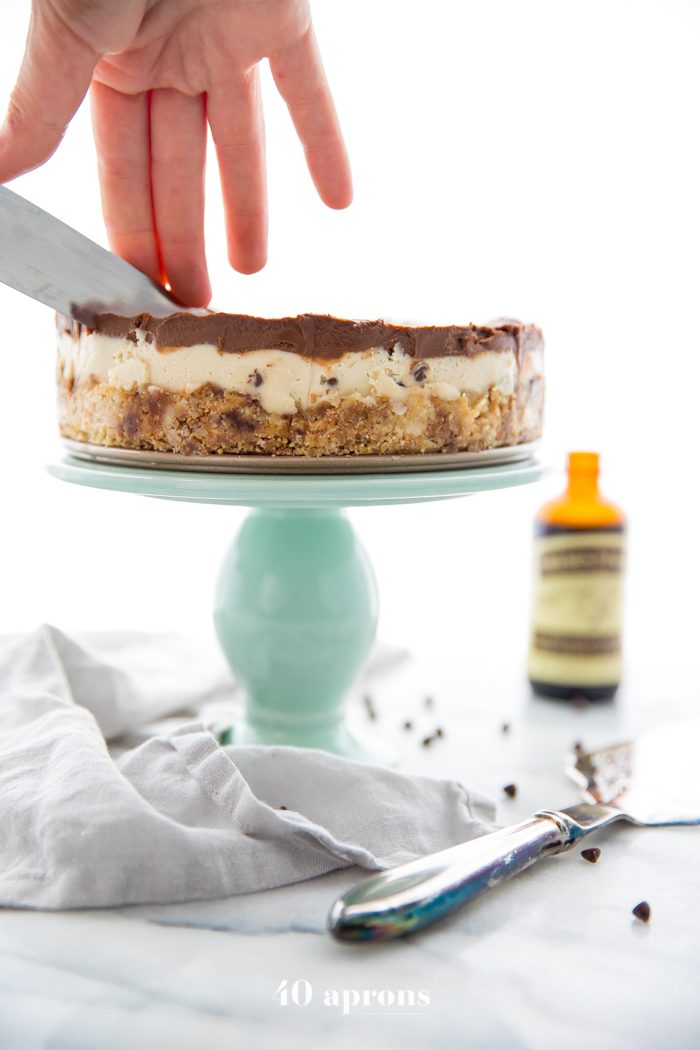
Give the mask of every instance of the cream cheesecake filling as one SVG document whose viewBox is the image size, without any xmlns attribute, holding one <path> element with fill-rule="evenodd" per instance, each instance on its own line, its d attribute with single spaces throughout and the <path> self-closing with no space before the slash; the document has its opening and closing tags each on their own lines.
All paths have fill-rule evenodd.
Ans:
<svg viewBox="0 0 700 1050">
<path fill-rule="evenodd" d="M 154 386 L 168 392 L 190 393 L 209 384 L 253 398 L 266 412 L 289 416 L 323 402 L 337 403 L 351 394 L 364 399 L 387 398 L 398 415 L 405 412 L 405 401 L 418 387 L 428 396 L 451 402 L 464 395 L 484 396 L 491 389 L 508 396 L 515 392 L 518 381 L 518 365 L 514 351 L 487 351 L 471 356 L 454 355 L 415 359 L 396 344 L 391 350 L 381 347 L 346 353 L 335 359 L 316 360 L 297 353 L 271 349 L 252 350 L 241 353 L 223 352 L 211 344 L 158 349 L 143 331 L 135 331 L 135 340 L 83 331 L 77 337 L 66 331 L 59 337 L 59 375 L 71 385 L 98 381 L 125 392 L 139 386 Z M 542 376 L 542 352 L 538 349 L 525 355 L 521 379 Z"/>
</svg>

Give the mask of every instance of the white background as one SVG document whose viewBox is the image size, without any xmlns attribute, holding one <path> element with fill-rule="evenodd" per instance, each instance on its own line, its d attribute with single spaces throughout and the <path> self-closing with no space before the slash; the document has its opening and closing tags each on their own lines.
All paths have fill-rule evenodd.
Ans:
<svg viewBox="0 0 700 1050">
<path fill-rule="evenodd" d="M 700 326 L 697 319 L 700 161 L 700 3 L 689 0 L 590 0 L 584 5 L 551 0 L 316 0 L 315 23 L 353 162 L 356 200 L 346 213 L 329 212 L 316 199 L 286 112 L 265 71 L 271 220 L 270 263 L 254 278 L 237 275 L 226 264 L 221 207 L 212 163 L 206 225 L 216 307 L 270 315 L 311 311 L 425 323 L 482 321 L 506 314 L 541 324 L 547 340 L 549 452 L 558 463 L 573 446 L 603 453 L 606 489 L 629 513 L 631 530 L 626 703 L 634 703 L 634 687 L 665 689 L 666 668 L 674 669 L 672 689 L 697 693 L 698 541 L 696 510 Z M 53 319 L 48 310 L 2 287 L 0 462 L 3 474 L 0 557 L 0 632 L 23 630 L 47 620 L 67 629 L 127 626 L 209 633 L 211 597 L 218 565 L 243 511 L 191 506 L 73 488 L 48 478 L 45 465 L 60 453 L 55 439 Z M 552 479 L 533 488 L 441 504 L 353 512 L 353 517 L 375 563 L 382 595 L 382 635 L 442 662 L 450 674 L 479 679 L 498 643 L 500 659 L 491 672 L 519 678 L 526 648 L 532 514 L 560 483 Z M 15 182 L 13 189 L 105 244 L 86 106 L 47 166 Z M 0 94 L 8 94 L 21 56 L 29 3 L 1 0 Z"/>
</svg>

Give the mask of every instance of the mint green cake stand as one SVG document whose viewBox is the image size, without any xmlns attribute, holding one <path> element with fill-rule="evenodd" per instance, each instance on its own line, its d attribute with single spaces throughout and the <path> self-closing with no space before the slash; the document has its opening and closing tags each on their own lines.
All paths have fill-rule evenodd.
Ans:
<svg viewBox="0 0 700 1050">
<path fill-rule="evenodd" d="M 379 600 L 370 562 L 343 510 L 350 507 L 404 504 L 450 499 L 529 483 L 540 479 L 545 469 L 535 458 L 498 466 L 409 473 L 318 475 L 244 474 L 157 469 L 84 460 L 71 455 L 48 469 L 55 477 L 74 484 L 177 501 L 253 507 L 224 559 L 216 591 L 214 618 L 218 638 L 234 674 L 246 692 L 246 714 L 231 733 L 236 742 L 290 744 L 317 747 L 353 757 L 381 760 L 384 756 L 347 727 L 342 702 L 365 662 L 375 636 Z"/>
</svg>

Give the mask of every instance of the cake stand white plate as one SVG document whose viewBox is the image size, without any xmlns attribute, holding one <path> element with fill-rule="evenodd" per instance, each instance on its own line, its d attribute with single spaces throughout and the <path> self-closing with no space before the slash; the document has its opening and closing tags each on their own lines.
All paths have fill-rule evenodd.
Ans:
<svg viewBox="0 0 700 1050">
<path fill-rule="evenodd" d="M 197 456 L 174 453 L 100 446 L 62 438 L 64 445 L 74 457 L 93 462 L 125 466 L 136 466 L 154 469 L 204 472 L 288 475 L 342 475 L 399 473 L 476 468 L 521 462 L 531 458 L 539 446 L 539 441 L 475 452 L 405 454 L 399 455 L 356 455 L 308 457 L 304 456 L 227 454 Z"/>
</svg>

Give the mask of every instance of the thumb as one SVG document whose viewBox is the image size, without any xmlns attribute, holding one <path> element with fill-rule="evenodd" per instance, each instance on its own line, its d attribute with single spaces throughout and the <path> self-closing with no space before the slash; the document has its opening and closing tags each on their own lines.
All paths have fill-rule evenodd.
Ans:
<svg viewBox="0 0 700 1050">
<path fill-rule="evenodd" d="M 0 184 L 42 164 L 57 148 L 68 124 L 78 108 L 88 89 L 94 68 L 101 56 L 75 34 L 66 24 L 46 13 L 46 7 L 37 12 L 35 7 L 31 20 L 24 56 L 16 84 L 10 98 L 7 115 L 0 131 Z"/>
</svg>

